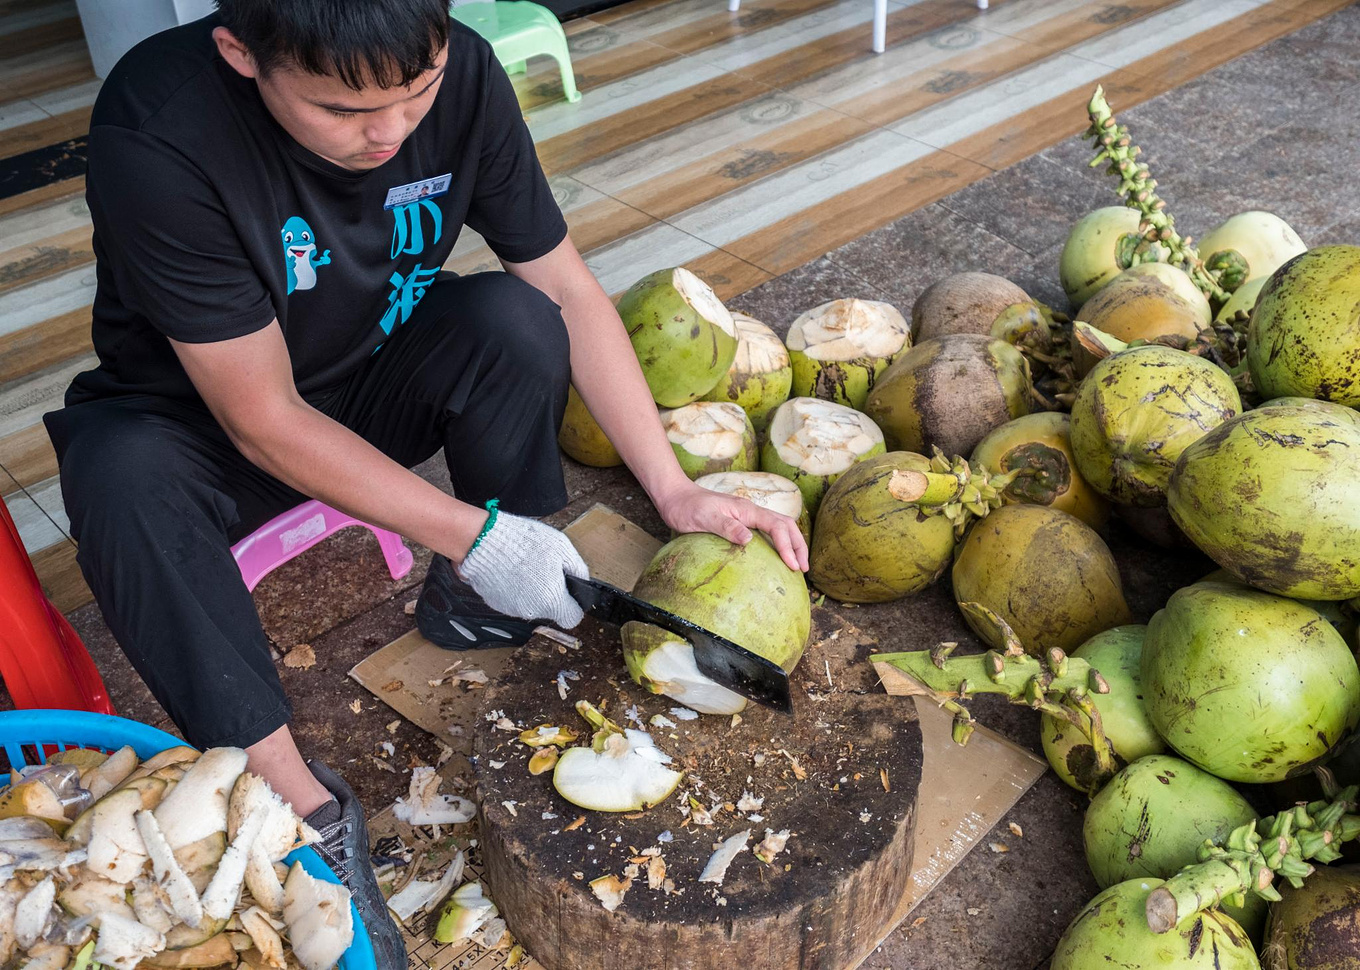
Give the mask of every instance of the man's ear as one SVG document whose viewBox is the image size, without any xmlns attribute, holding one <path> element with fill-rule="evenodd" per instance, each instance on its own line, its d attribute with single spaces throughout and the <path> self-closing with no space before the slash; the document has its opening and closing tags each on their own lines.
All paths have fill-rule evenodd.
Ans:
<svg viewBox="0 0 1360 970">
<path fill-rule="evenodd" d="M 255 60 L 247 49 L 227 28 L 219 26 L 213 29 L 212 35 L 220 55 L 238 73 L 247 78 L 257 78 L 259 73 Z"/>
</svg>

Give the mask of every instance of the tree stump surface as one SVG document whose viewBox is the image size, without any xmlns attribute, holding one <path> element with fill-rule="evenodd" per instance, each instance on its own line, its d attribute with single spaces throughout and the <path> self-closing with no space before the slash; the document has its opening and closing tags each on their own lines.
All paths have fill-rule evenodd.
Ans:
<svg viewBox="0 0 1360 970">
<path fill-rule="evenodd" d="M 853 967 L 881 940 L 909 882 L 923 750 L 913 705 L 883 694 L 867 657 L 870 641 L 830 609 L 814 608 L 812 642 L 793 676 L 793 717 L 750 705 L 739 717 L 705 716 L 685 721 L 671 711 L 680 704 L 634 685 L 623 666 L 617 630 L 585 620 L 578 650 L 537 637 L 514 655 L 500 684 L 487 690 L 475 743 L 482 845 L 490 893 L 519 942 L 549 970 L 770 970 Z M 531 749 L 518 741 L 518 731 L 545 723 L 571 727 L 587 743 L 591 731 L 572 706 L 579 698 L 604 705 L 608 717 L 628 728 L 630 709 L 687 777 L 667 800 L 647 811 L 625 815 L 583 811 L 556 794 L 549 773 L 532 777 L 526 768 Z M 649 888 L 644 865 L 617 909 L 610 913 L 590 889 L 591 879 L 619 875 L 649 847 L 660 848 L 673 891 Z M 721 886 L 696 881 L 717 844 L 749 828 L 749 847 L 733 861 Z M 768 830 L 792 832 L 785 850 L 767 865 L 751 854 Z M 687 795 L 711 808 L 712 825 L 695 825 Z M 753 812 L 735 808 L 746 792 L 765 801 Z M 579 675 L 559 697 L 558 673 L 571 670 Z M 657 713 L 673 720 L 676 727 L 651 725 Z"/>
</svg>

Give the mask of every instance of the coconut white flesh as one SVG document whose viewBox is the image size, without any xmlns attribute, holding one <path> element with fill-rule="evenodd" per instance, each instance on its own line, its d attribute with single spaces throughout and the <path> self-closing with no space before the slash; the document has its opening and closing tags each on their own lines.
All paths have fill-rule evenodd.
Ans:
<svg viewBox="0 0 1360 970">
<path fill-rule="evenodd" d="M 790 365 L 788 348 L 775 332 L 765 324 L 744 314 L 733 312 L 732 317 L 735 323 L 739 342 L 731 372 L 756 375 L 776 372 Z"/>
<path fill-rule="evenodd" d="M 777 833 L 770 829 L 766 829 L 764 838 L 753 850 L 753 854 L 767 864 L 772 863 L 775 857 L 785 849 L 787 842 L 791 835 L 790 830 L 784 829 Z"/>
<path fill-rule="evenodd" d="M 201 926 L 203 911 L 199 896 L 188 876 L 176 860 L 160 828 L 154 813 L 142 809 L 136 815 L 136 821 L 148 853 L 157 880 L 169 899 L 172 910 L 181 921 L 194 928 Z"/>
<path fill-rule="evenodd" d="M 486 897 L 480 881 L 465 883 L 455 891 L 439 922 L 437 933 L 438 941 L 444 943 L 454 943 L 467 938 L 485 924 L 498 916 L 498 911 L 493 902 Z"/>
<path fill-rule="evenodd" d="M 13 955 L 17 944 L 15 937 L 15 918 L 17 906 L 25 892 L 15 884 L 0 889 L 0 965 L 6 965 Z"/>
<path fill-rule="evenodd" d="M 52 921 L 54 915 L 53 911 L 56 895 L 56 881 L 50 875 L 26 892 L 16 905 L 14 920 L 14 935 L 19 949 L 29 949 L 45 934 Z"/>
<path fill-rule="evenodd" d="M 129 746 L 124 746 L 113 753 L 87 776 L 85 786 L 90 792 L 94 802 L 98 801 L 129 777 L 139 764 L 135 751 Z"/>
<path fill-rule="evenodd" d="M 447 794 L 438 794 L 441 781 L 434 767 L 420 766 L 413 770 L 406 799 L 398 798 L 393 807 L 394 814 L 398 819 L 414 826 L 440 824 L 458 824 L 469 821 L 476 815 L 475 805 L 467 799 Z"/>
<path fill-rule="evenodd" d="M 388 899 L 388 908 L 404 923 L 419 912 L 431 909 L 441 903 L 450 893 L 461 878 L 465 865 L 464 854 L 459 851 L 438 880 L 414 880 L 403 889 Z"/>
<path fill-rule="evenodd" d="M 721 472 L 703 476 L 696 480 L 696 485 L 711 491 L 747 499 L 760 507 L 797 519 L 805 509 L 801 491 L 795 483 L 782 476 L 767 472 Z"/>
<path fill-rule="evenodd" d="M 155 809 L 156 821 L 170 848 L 178 849 L 227 829 L 228 796 L 247 764 L 247 753 L 239 748 L 221 747 L 208 750 L 201 755 Z"/>
<path fill-rule="evenodd" d="M 746 829 L 728 838 L 713 852 L 698 879 L 699 882 L 707 882 L 721 885 L 724 880 L 727 870 L 738 855 L 746 849 L 752 830 Z"/>
<path fill-rule="evenodd" d="M 126 901 L 126 885 L 92 875 L 86 875 L 77 882 L 66 887 L 58 893 L 57 901 L 63 910 L 75 917 L 93 916 L 106 911 L 131 919 L 138 919 L 135 909 Z"/>
<path fill-rule="evenodd" d="M 851 298 L 831 301 L 809 310 L 796 319 L 790 327 L 786 340 L 789 349 L 802 352 L 809 358 L 826 361 L 843 361 L 861 358 L 885 358 L 897 354 L 906 342 L 910 328 L 903 315 L 888 303 Z"/>
<path fill-rule="evenodd" d="M 245 884 L 252 897 L 260 906 L 273 915 L 278 915 L 282 912 L 283 902 L 283 886 L 271 863 L 263 852 L 252 848 L 246 867 L 245 876 Z"/>
<path fill-rule="evenodd" d="M 132 885 L 131 906 L 135 918 L 144 925 L 162 933 L 169 932 L 176 921 L 168 896 L 155 880 L 147 876 L 141 876 Z"/>
<path fill-rule="evenodd" d="M 64 970 L 67 966 L 70 953 L 69 946 L 57 943 L 39 942 L 27 953 L 27 959 L 20 964 L 20 970 Z"/>
<path fill-rule="evenodd" d="M 259 836 L 268 815 L 268 807 L 261 807 L 254 810 L 240 827 L 234 839 L 223 854 L 218 866 L 201 898 L 204 915 L 215 920 L 224 920 L 230 917 L 239 900 L 251 847 Z"/>
<path fill-rule="evenodd" d="M 53 831 L 50 825 L 38 818 L 30 816 L 21 815 L 0 819 L 0 843 L 17 840 L 41 840 L 52 839 Z M 0 844 L 0 851 L 5 851 L 5 846 Z"/>
<path fill-rule="evenodd" d="M 702 714 L 732 715 L 746 709 L 747 699 L 718 684 L 700 672 L 694 659 L 693 646 L 679 638 L 665 641 L 648 653 L 642 664 L 642 673 L 654 690 L 680 702 Z"/>
<path fill-rule="evenodd" d="M 97 875 L 121 884 L 129 883 L 141 873 L 148 860 L 146 846 L 138 830 L 135 817 L 142 808 L 142 799 L 140 793 L 130 788 L 110 794 L 95 804 L 88 853 L 87 866 Z"/>
<path fill-rule="evenodd" d="M 814 398 L 794 398 L 780 406 L 774 414 L 769 430 L 769 437 L 782 461 L 803 473 L 816 476 L 839 474 L 848 469 L 858 458 L 883 441 L 883 433 L 867 415 L 837 403 Z"/>
<path fill-rule="evenodd" d="M 335 965 L 354 939 L 350 894 L 344 886 L 320 881 L 305 872 L 300 863 L 294 863 L 285 883 L 285 900 L 283 916 L 295 957 L 305 970 L 326 970 Z"/>
<path fill-rule="evenodd" d="M 278 970 L 284 970 L 286 963 L 282 938 L 267 914 L 257 906 L 251 907 L 240 914 L 241 925 L 265 964 Z"/>
<path fill-rule="evenodd" d="M 227 834 L 234 840 L 239 829 L 254 812 L 263 812 L 263 821 L 259 835 L 251 846 L 263 853 L 271 863 L 283 859 L 297 844 L 302 820 L 262 778 L 246 771 L 237 780 L 229 800 Z"/>
<path fill-rule="evenodd" d="M 721 329 L 734 339 L 737 335 L 736 326 L 732 316 L 707 283 L 683 267 L 678 267 L 673 271 L 672 284 L 683 299 L 703 318 Z"/>
<path fill-rule="evenodd" d="M 166 942 L 164 935 L 136 921 L 110 913 L 100 915 L 95 947 L 92 957 L 94 962 L 114 967 L 118 970 L 133 970 L 141 960 L 156 956 L 165 948 Z"/>
<path fill-rule="evenodd" d="M 72 850 L 69 843 L 52 837 L 52 830 L 43 823 L 39 822 L 47 832 L 46 837 L 31 839 L 13 839 L 0 844 L 0 869 L 11 872 L 24 871 L 49 871 L 78 864 L 87 858 L 84 850 Z"/>
<path fill-rule="evenodd" d="M 662 802 L 673 792 L 684 775 L 669 768 L 646 748 L 655 748 L 648 736 L 645 745 L 625 735 L 613 734 L 605 742 L 601 753 L 587 747 L 569 748 L 559 759 L 553 775 L 553 786 L 565 800 L 588 810 L 612 812 L 637 811 Z"/>
<path fill-rule="evenodd" d="M 730 459 L 740 453 L 744 445 L 747 419 L 741 407 L 731 402 L 695 402 L 676 409 L 662 411 L 660 417 L 669 441 L 697 457 L 718 460 Z"/>
</svg>

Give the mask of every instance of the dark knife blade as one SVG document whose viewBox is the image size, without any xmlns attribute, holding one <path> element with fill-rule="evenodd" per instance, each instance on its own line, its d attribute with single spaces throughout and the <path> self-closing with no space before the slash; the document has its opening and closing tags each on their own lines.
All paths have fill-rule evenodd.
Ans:
<svg viewBox="0 0 1360 970">
<path fill-rule="evenodd" d="M 685 639 L 693 648 L 697 666 L 706 677 L 748 699 L 786 714 L 793 714 L 788 674 L 781 666 L 683 618 L 632 596 L 623 590 L 595 579 L 583 579 L 567 575 L 567 589 L 588 614 L 613 626 L 633 621 L 649 623 Z"/>
</svg>

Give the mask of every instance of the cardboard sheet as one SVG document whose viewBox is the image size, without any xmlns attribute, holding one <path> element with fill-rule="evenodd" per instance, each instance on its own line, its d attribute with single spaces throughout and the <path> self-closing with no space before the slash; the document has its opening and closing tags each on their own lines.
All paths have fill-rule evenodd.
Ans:
<svg viewBox="0 0 1360 970">
<path fill-rule="evenodd" d="M 1005 815 L 1046 769 L 1046 762 L 981 726 L 966 747 L 951 742 L 951 716 L 929 704 L 903 698 L 903 703 L 916 703 L 924 740 L 925 762 L 918 807 L 914 861 L 909 885 L 885 938 L 912 910 Z M 494 680 L 510 654 L 510 650 L 486 650 L 459 655 L 432 646 L 414 629 L 363 660 L 349 674 L 408 720 L 434 735 L 455 752 L 440 773 L 447 778 L 471 779 L 470 752 L 478 705 L 477 688 L 446 681 L 451 665 L 460 670 L 479 668 Z M 565 529 L 597 577 L 625 589 L 630 589 L 661 543 L 611 509 L 595 505 Z M 406 928 L 413 965 L 424 964 L 435 970 L 454 967 L 481 970 L 503 967 L 507 951 L 488 952 L 471 943 L 439 947 L 419 925 Z M 372 820 L 373 837 L 396 836 L 426 859 L 429 878 L 443 867 L 430 862 L 468 845 L 476 825 L 466 826 L 451 839 L 435 840 L 394 820 L 388 810 Z M 471 850 L 466 878 L 478 878 L 477 853 Z M 528 970 L 542 970 L 536 962 L 528 958 L 517 965 Z M 866 959 L 881 940 L 860 956 Z M 564 643 L 558 648 L 566 654 L 572 647 Z"/>
</svg>

